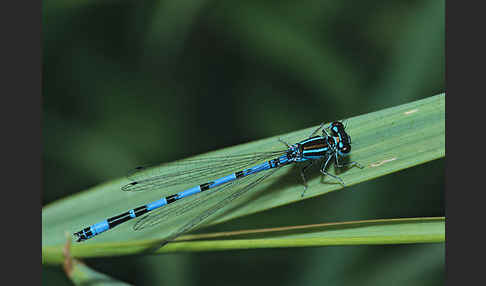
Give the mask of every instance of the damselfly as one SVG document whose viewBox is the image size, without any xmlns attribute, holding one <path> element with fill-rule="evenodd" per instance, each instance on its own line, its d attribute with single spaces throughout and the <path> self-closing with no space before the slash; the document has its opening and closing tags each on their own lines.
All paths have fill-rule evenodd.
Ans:
<svg viewBox="0 0 486 286">
<path fill-rule="evenodd" d="M 170 241 L 182 234 L 191 230 L 232 201 L 240 197 L 267 178 L 280 168 L 289 164 L 307 162 L 305 166 L 301 165 L 300 173 L 304 184 L 304 195 L 307 185 L 304 171 L 315 162 L 322 162 L 320 170 L 322 174 L 327 175 L 335 179 L 344 186 L 343 180 L 337 176 L 326 172 L 329 162 L 334 158 L 335 167 L 354 166 L 363 167 L 356 162 L 341 163 L 340 158 L 347 156 L 351 150 L 351 137 L 346 133 L 344 125 L 337 120 L 328 126 L 329 134 L 323 123 L 306 139 L 291 145 L 279 139 L 288 148 L 280 151 L 190 160 L 185 162 L 177 163 L 179 168 L 166 168 L 172 170 L 165 173 L 152 172 L 142 167 L 136 168 L 135 172 L 130 176 L 132 182 L 120 188 L 124 191 L 145 191 L 172 187 L 179 184 L 193 182 L 211 177 L 215 179 L 133 209 L 90 226 L 73 234 L 78 242 L 86 240 L 135 218 L 142 217 L 133 226 L 134 231 L 157 225 L 170 217 L 181 215 L 199 206 L 206 206 L 203 211 L 193 215 L 184 224 L 169 235 L 165 241 Z M 219 194 L 218 199 L 214 200 L 214 194 Z M 317 135 L 321 129 L 323 135 Z M 183 166 L 191 166 L 190 169 Z"/>
</svg>

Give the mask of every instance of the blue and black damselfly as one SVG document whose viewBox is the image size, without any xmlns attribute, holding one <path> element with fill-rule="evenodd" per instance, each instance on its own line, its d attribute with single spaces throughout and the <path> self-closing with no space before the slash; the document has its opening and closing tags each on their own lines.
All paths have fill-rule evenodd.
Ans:
<svg viewBox="0 0 486 286">
<path fill-rule="evenodd" d="M 170 217 L 179 216 L 200 206 L 206 206 L 203 211 L 195 214 L 167 237 L 166 241 L 171 241 L 180 235 L 193 229 L 217 211 L 243 195 L 267 178 L 280 168 L 289 164 L 306 162 L 306 166 L 301 166 L 300 172 L 304 185 L 303 196 L 307 186 L 304 172 L 311 165 L 317 162 L 322 162 L 320 170 L 322 174 L 327 175 L 335 179 L 344 186 L 344 180 L 325 171 L 333 158 L 336 167 L 351 166 L 355 165 L 362 168 L 357 162 L 340 163 L 340 159 L 348 155 L 351 150 L 351 137 L 346 133 L 344 125 L 337 120 L 328 126 L 329 132 L 324 127 L 324 123 L 318 128 L 306 139 L 295 144 L 291 145 L 279 139 L 288 148 L 280 151 L 190 160 L 176 164 L 177 168 L 166 168 L 172 170 L 165 173 L 153 172 L 142 167 L 136 168 L 135 172 L 129 176 L 132 182 L 120 188 L 124 191 L 143 191 L 167 188 L 183 183 L 196 182 L 203 179 L 214 178 L 213 180 L 165 197 L 121 214 L 107 219 L 74 233 L 75 238 L 78 242 L 86 240 L 135 218 L 142 217 L 133 226 L 134 231 L 157 225 Z M 214 194 L 219 194 L 218 199 L 214 199 Z M 317 135 L 321 129 L 323 135 Z"/>
</svg>

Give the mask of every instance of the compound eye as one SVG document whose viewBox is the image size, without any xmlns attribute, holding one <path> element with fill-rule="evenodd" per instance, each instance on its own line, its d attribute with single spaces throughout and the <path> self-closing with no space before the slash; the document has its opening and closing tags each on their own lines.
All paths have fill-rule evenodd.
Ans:
<svg viewBox="0 0 486 286">
<path fill-rule="evenodd" d="M 351 151 L 351 147 L 350 145 L 346 145 L 341 148 L 340 149 L 341 153 L 347 154 L 348 153 Z"/>
</svg>

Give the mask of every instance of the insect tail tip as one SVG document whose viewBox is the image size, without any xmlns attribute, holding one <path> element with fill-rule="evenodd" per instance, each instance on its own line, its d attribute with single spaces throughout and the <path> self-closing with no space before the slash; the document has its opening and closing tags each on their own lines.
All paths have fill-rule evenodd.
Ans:
<svg viewBox="0 0 486 286">
<path fill-rule="evenodd" d="M 73 233 L 72 235 L 73 239 L 77 242 L 80 242 L 86 240 L 86 237 L 85 239 L 84 235 L 81 234 L 81 230 L 80 232 Z"/>
</svg>

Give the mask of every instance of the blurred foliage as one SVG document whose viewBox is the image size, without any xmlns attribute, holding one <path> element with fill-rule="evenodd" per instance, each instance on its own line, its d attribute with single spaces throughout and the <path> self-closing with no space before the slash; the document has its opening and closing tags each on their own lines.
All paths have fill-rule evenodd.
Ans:
<svg viewBox="0 0 486 286">
<path fill-rule="evenodd" d="M 71 1 L 43 0 L 43 119 L 43 205 L 119 176 L 141 163 L 165 162 L 338 119 L 378 110 L 437 94 L 445 90 L 444 23 L 444 2 L 428 0 L 370 1 L 100 1 Z M 340 285 L 443 285 L 445 269 L 444 244 L 425 245 L 334 247 L 299 249 L 282 249 L 97 259 L 84 261 L 94 268 L 124 281 L 140 285 L 217 285 L 258 283 L 272 285 L 319 284 Z M 444 160 L 439 160 L 326 195 L 212 227 L 208 231 L 304 224 L 361 219 L 444 216 Z M 43 267 L 44 284 L 70 285 L 60 268 Z"/>
</svg>

